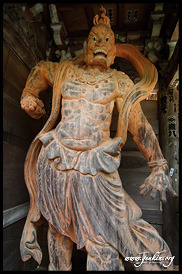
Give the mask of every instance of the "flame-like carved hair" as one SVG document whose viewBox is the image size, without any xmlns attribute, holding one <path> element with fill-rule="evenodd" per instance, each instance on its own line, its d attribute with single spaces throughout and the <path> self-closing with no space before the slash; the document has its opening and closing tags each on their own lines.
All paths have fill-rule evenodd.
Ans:
<svg viewBox="0 0 182 274">
<path fill-rule="evenodd" d="M 106 15 L 106 10 L 102 5 L 99 11 L 101 12 L 100 17 L 99 19 L 99 15 L 95 15 L 93 19 L 93 23 L 94 25 L 103 24 L 109 27 L 111 27 L 110 22 L 109 16 L 108 18 Z"/>
</svg>

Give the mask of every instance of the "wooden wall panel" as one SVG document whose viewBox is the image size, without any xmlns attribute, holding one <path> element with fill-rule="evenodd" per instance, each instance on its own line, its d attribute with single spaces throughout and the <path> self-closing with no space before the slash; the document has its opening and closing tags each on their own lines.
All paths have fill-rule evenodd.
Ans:
<svg viewBox="0 0 182 274">
<path fill-rule="evenodd" d="M 27 78 L 30 71 L 30 70 L 22 61 L 8 46 L 6 42 L 3 42 L 3 77 L 14 86 L 17 90 L 22 91 L 25 85 L 26 81 Z"/>
<path fill-rule="evenodd" d="M 3 38 L 10 46 L 17 55 L 23 60 L 27 67 L 31 69 L 37 62 L 41 60 L 46 58 L 46 52 L 48 45 L 48 41 L 50 38 L 50 29 L 47 29 L 46 24 L 42 22 L 41 14 L 34 15 L 26 6 L 27 4 L 22 5 L 22 3 L 4 3 L 3 8 Z"/>
<path fill-rule="evenodd" d="M 33 52 L 34 48 L 26 44 L 20 28 L 17 33 L 17 26 L 18 22 L 8 19 L 8 13 L 4 14 L 6 18 L 3 22 L 3 106 L 3 210 L 8 210 L 4 212 L 12 212 L 11 209 L 18 208 L 22 208 L 29 200 L 29 196 L 24 179 L 24 163 L 27 151 L 31 142 L 41 129 L 46 121 L 47 117 L 44 117 L 38 120 L 33 119 L 24 111 L 20 108 L 20 101 L 21 95 L 31 68 L 40 60 Z M 32 259 L 25 263 L 21 260 L 20 251 L 20 241 L 25 221 L 24 216 L 20 216 L 20 220 L 6 226 L 3 230 L 3 270 L 8 271 L 21 271 L 32 270 L 37 267 L 37 263 Z M 41 98 L 47 100 L 46 104 L 49 105 L 48 98 L 49 100 L 51 90 L 49 90 L 48 94 L 41 96 Z M 10 13 L 18 18 L 17 11 L 13 8 Z M 38 41 L 45 47 L 45 43 L 41 42 L 47 38 Z M 9 224 L 7 215 L 6 216 L 6 224 Z M 9 216 L 9 220 L 12 219 L 10 215 Z M 46 49 L 43 48 L 44 54 Z M 21 5 L 19 7 L 21 10 Z"/>
<path fill-rule="evenodd" d="M 4 79 L 3 106 L 3 130 L 8 133 L 21 138 L 29 144 L 33 139 L 38 132 L 39 132 L 43 125 L 43 119 L 37 120 L 32 119 L 25 111 L 21 109 L 20 104 L 20 102 L 21 92 L 14 88 L 10 83 L 5 80 Z"/>
<path fill-rule="evenodd" d="M 18 147 L 17 146 L 7 142 L 3 142 L 3 152 L 4 150 L 3 157 L 3 183 L 4 181 L 3 188 L 3 210 L 16 206 L 29 201 L 29 197 L 24 180 L 24 163 L 26 155 L 26 152 L 22 149 Z"/>
<path fill-rule="evenodd" d="M 119 4 L 119 26 L 123 31 L 132 30 L 146 29 L 146 26 L 148 26 L 149 19 L 150 15 L 150 11 L 151 11 L 154 4 L 150 3 L 126 3 L 122 4 Z M 127 16 L 127 11 L 130 10 L 132 11 L 131 20 L 131 22 L 127 22 L 126 20 Z M 138 19 L 136 22 L 132 19 L 134 19 L 134 11 L 137 10 L 138 10 Z"/>
<path fill-rule="evenodd" d="M 4 139 L 3 148 L 3 176 L 4 183 L 3 192 L 3 209 L 5 210 L 29 201 L 29 197 L 24 180 L 24 163 L 27 151 L 31 142 L 41 129 L 46 121 L 42 118 L 39 120 L 34 120 L 20 108 L 20 97 L 30 71 L 17 55 L 10 49 L 6 43 L 4 43 L 3 48 L 4 66 L 3 77 L 3 141 Z"/>
<path fill-rule="evenodd" d="M 65 24 L 66 29 L 71 32 L 73 31 L 77 31 L 82 30 L 89 29 L 89 26 L 87 16 L 86 9 L 82 8 L 78 8 L 75 10 L 67 10 L 61 13 L 63 18 L 63 20 Z M 76 13 L 77 16 L 75 16 L 75 11 Z"/>
</svg>

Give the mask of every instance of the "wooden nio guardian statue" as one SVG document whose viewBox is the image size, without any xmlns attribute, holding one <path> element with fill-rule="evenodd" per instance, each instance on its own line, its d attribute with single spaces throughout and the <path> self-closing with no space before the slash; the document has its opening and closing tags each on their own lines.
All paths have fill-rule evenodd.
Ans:
<svg viewBox="0 0 182 274">
<path fill-rule="evenodd" d="M 76 243 L 78 249 L 85 249 L 88 254 L 87 259 L 87 270 L 124 270 L 123 258 L 130 256 L 138 257 L 141 252 L 147 252 L 148 256 L 160 252 L 161 256 L 171 256 L 168 246 L 153 227 L 141 218 L 142 213 L 140 209 L 124 190 L 117 170 L 120 164 L 121 150 L 127 139 L 127 129 L 151 168 L 151 174 L 140 188 L 140 193 L 144 195 L 151 190 L 151 198 L 155 198 L 157 191 L 160 192 L 162 201 L 166 200 L 166 189 L 174 196 L 178 196 L 171 187 L 171 179 L 168 173 L 167 161 L 164 159 L 156 137 L 141 108 L 140 101 L 146 98 L 154 87 L 157 81 L 157 70 L 134 46 L 126 44 L 120 45 L 115 43 L 114 34 L 111 29 L 109 19 L 106 15 L 106 10 L 102 9 L 101 18 L 97 14 L 94 18 L 94 25 L 89 34 L 84 53 L 70 61 L 63 61 L 59 63 L 54 63 L 47 61 L 41 61 L 31 71 L 21 97 L 21 107 L 32 117 L 37 119 L 46 113 L 42 102 L 39 98 L 39 94 L 46 89 L 49 85 L 53 87 L 52 112 L 44 127 L 31 144 L 25 162 L 25 179 L 30 196 L 30 207 L 22 236 L 20 249 L 23 261 L 27 260 L 32 256 L 40 265 L 42 254 L 37 239 L 37 226 L 41 224 L 42 219 L 46 219 L 49 225 L 48 232 L 48 243 L 50 263 L 49 270 L 71 270 L 71 261 L 73 244 Z M 125 73 L 110 68 L 116 56 L 125 58 L 132 62 L 141 77 L 141 81 L 135 85 Z M 119 113 L 117 133 L 115 138 L 110 138 L 110 127 L 114 105 L 115 103 Z M 162 263 L 152 263 L 148 262 L 141 265 L 137 270 L 162 270 L 166 269 Z M 58 125 L 54 128 L 60 109 L 62 99 L 61 120 Z M 173 270 L 172 263 L 167 270 Z"/>
</svg>

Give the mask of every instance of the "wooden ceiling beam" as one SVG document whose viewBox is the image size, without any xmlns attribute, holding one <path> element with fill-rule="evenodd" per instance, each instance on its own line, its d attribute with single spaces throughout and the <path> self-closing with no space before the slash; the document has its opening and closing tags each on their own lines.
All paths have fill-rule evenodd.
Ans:
<svg viewBox="0 0 182 274">
<path fill-rule="evenodd" d="M 92 7 L 96 4 L 91 3 L 93 4 L 89 3 L 85 3 L 81 4 L 83 3 L 75 4 L 74 3 L 68 4 L 63 3 L 65 4 L 60 3 L 62 4 L 56 3 L 52 3 L 56 5 L 60 12 L 61 11 L 65 11 L 74 10 L 82 8 L 86 9 L 90 8 L 94 8 Z M 75 14 L 76 16 L 76 13 Z"/>
</svg>

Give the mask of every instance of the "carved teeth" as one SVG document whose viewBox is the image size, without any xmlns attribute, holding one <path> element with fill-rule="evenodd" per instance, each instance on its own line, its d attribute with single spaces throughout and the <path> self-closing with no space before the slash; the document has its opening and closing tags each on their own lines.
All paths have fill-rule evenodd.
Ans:
<svg viewBox="0 0 182 274">
<path fill-rule="evenodd" d="M 107 52 L 104 50 L 100 49 L 96 49 L 94 52 L 94 56 L 95 55 L 99 53 L 103 53 L 105 56 L 106 58 L 107 56 Z"/>
</svg>

